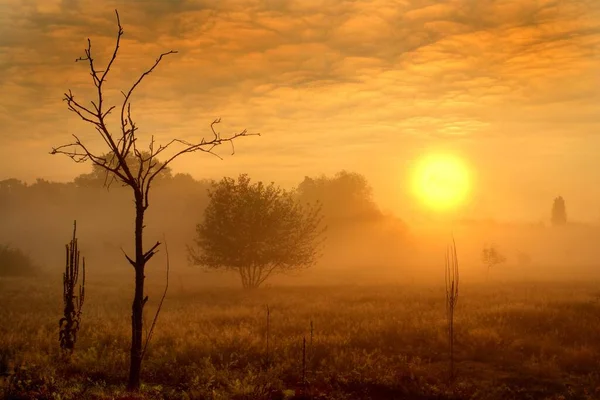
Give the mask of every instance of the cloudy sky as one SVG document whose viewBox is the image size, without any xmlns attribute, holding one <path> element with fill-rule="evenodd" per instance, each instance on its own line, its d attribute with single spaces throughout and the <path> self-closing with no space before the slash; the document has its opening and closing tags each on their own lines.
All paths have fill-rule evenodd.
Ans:
<svg viewBox="0 0 600 400">
<path fill-rule="evenodd" d="M 469 203 L 460 211 L 464 216 L 537 221 L 549 217 L 552 199 L 559 194 L 566 198 L 569 215 L 578 220 L 600 221 L 600 0 L 222 0 L 217 1 L 171 0 L 90 1 L 86 0 L 0 0 L 0 178 L 68 180 L 89 169 L 60 156 L 49 156 L 50 147 L 68 142 L 74 132 L 94 146 L 100 146 L 94 130 L 66 109 L 62 94 L 69 89 L 83 102 L 93 100 L 92 81 L 85 63 L 75 63 L 91 38 L 96 63 L 105 64 L 112 51 L 117 30 L 114 9 L 118 8 L 124 30 L 120 53 L 107 82 L 108 101 L 120 102 L 120 90 L 127 89 L 161 52 L 175 50 L 137 90 L 132 107 L 142 140 L 154 135 L 160 142 L 175 137 L 193 141 L 210 134 L 209 122 L 220 116 L 222 133 L 245 129 L 263 135 L 237 141 L 235 157 L 223 146 L 224 161 L 204 154 L 189 155 L 173 164 L 175 172 L 188 172 L 198 178 L 249 173 L 254 177 L 293 186 L 304 177 L 346 169 L 363 173 L 371 182 L 381 207 L 408 219 L 421 208 L 407 192 L 407 175 L 417 159 L 434 151 L 461 156 L 473 171 L 474 184 Z"/>
</svg>

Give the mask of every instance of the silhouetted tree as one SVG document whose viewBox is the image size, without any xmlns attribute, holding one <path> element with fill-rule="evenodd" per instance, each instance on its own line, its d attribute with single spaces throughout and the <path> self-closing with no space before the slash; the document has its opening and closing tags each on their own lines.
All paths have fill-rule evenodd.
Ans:
<svg viewBox="0 0 600 400">
<path fill-rule="evenodd" d="M 488 247 L 484 247 L 482 254 L 482 259 L 483 263 L 487 266 L 487 279 L 489 279 L 489 275 L 491 268 L 503 263 L 506 262 L 506 257 L 501 254 L 496 248 L 496 247 L 492 245 Z"/>
<path fill-rule="evenodd" d="M 11 202 L 10 200 L 16 197 L 22 197 L 25 192 L 27 188 L 26 183 L 14 178 L 4 180 L 0 181 L 0 213 L 8 212 L 7 208 Z"/>
<path fill-rule="evenodd" d="M 274 183 L 265 186 L 262 182 L 251 184 L 249 176 L 242 174 L 235 180 L 229 177 L 214 183 L 209 193 L 209 203 L 204 214 L 204 221 L 196 226 L 195 248 L 188 246 L 189 259 L 193 264 L 204 266 L 210 269 L 228 269 L 239 273 L 244 288 L 256 288 L 274 273 L 290 271 L 311 266 L 316 263 L 320 246 L 322 233 L 320 209 L 318 205 L 302 204 L 295 198 L 294 193 L 276 187 Z"/>
<path fill-rule="evenodd" d="M 155 253 L 161 243 L 157 242 L 147 250 L 144 249 L 143 237 L 145 213 L 149 206 L 149 193 L 155 179 L 178 157 L 185 154 L 200 151 L 213 154 L 215 147 L 225 142 L 232 142 L 235 138 L 248 135 L 246 130 L 223 138 L 214 128 L 221 120 L 215 120 L 211 125 L 212 137 L 208 139 L 203 138 L 198 142 L 190 142 L 180 139 L 173 139 L 163 145 L 157 145 L 153 136 L 146 151 L 142 151 L 135 123 L 131 113 L 131 98 L 133 93 L 145 77 L 155 69 L 164 57 L 177 52 L 171 51 L 160 54 L 153 65 L 136 80 L 127 92 L 122 92 L 124 98 L 119 107 L 119 132 L 108 131 L 107 117 L 117 106 L 106 106 L 104 94 L 104 84 L 117 55 L 123 31 L 117 11 L 115 9 L 118 27 L 115 49 L 105 68 L 99 70 L 92 56 L 90 38 L 84 56 L 75 61 L 85 61 L 89 66 L 93 83 L 96 89 L 96 100 L 91 102 L 92 107 L 85 107 L 81 101 L 76 100 L 72 92 L 65 93 L 65 100 L 69 110 L 75 113 L 84 121 L 92 125 L 100 136 L 105 146 L 105 152 L 96 154 L 76 134 L 72 143 L 53 148 L 51 154 L 63 154 L 80 163 L 90 160 L 97 167 L 105 170 L 119 182 L 132 190 L 135 207 L 135 231 L 134 235 L 135 253 L 133 257 L 125 256 L 135 270 L 135 286 L 132 307 L 132 333 L 128 390 L 138 390 L 140 386 L 140 377 L 143 354 L 143 309 L 149 297 L 144 295 L 145 266 Z M 165 156 L 161 165 L 157 160 L 159 156 Z M 168 149 L 173 153 L 165 157 Z"/>
<path fill-rule="evenodd" d="M 319 201 L 323 206 L 323 214 L 329 224 L 345 221 L 367 220 L 381 217 L 381 213 L 372 198 L 372 189 L 365 177 L 360 174 L 343 170 L 339 172 L 333 177 L 322 176 L 317 178 L 306 177 L 300 184 L 297 189 L 299 198 L 303 202 L 310 202 Z"/>
<path fill-rule="evenodd" d="M 9 178 L 11 179 L 7 179 L 0 181 L 0 193 L 4 193 L 8 194 L 13 193 L 20 191 L 21 191 L 27 188 L 27 184 L 23 182 L 20 180 L 13 178 Z"/>
<path fill-rule="evenodd" d="M 556 198 L 555 197 L 552 208 L 551 221 L 554 226 L 561 226 L 566 224 L 567 222 L 566 207 L 564 199 L 560 196 Z"/>
<path fill-rule="evenodd" d="M 26 276 L 35 274 L 37 272 L 38 268 L 27 254 L 20 249 L 9 245 L 0 245 L 0 276 Z"/>
</svg>

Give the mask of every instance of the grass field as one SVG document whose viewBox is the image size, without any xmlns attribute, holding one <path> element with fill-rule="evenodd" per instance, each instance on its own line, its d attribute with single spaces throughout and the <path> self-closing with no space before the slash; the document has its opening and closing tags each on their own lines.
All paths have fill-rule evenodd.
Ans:
<svg viewBox="0 0 600 400">
<path fill-rule="evenodd" d="M 143 369 L 143 391 L 135 397 L 128 397 L 123 387 L 127 377 L 131 287 L 114 279 L 88 283 L 82 329 L 71 363 L 61 362 L 58 349 L 58 325 L 62 304 L 60 281 L 41 277 L 36 280 L 0 279 L 0 373 L 4 374 L 1 384 L 5 398 L 16 399 L 264 399 L 291 398 L 302 381 L 302 343 L 306 336 L 306 387 L 312 399 L 600 399 L 600 283 L 553 283 L 465 284 L 461 289 L 456 315 L 458 377 L 452 386 L 448 381 L 448 360 L 443 286 L 355 286 L 275 287 L 249 292 L 234 288 L 211 288 L 186 284 L 185 292 L 173 284 L 164 305 Z M 162 287 L 151 286 L 146 321 L 150 323 Z M 271 311 L 269 356 L 266 348 L 266 304 Z M 311 344 L 311 320 L 314 326 Z"/>
</svg>

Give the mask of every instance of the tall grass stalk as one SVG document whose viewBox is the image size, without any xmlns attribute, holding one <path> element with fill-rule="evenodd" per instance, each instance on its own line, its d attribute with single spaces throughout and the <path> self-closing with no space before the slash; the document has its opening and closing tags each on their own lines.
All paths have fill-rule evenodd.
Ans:
<svg viewBox="0 0 600 400">
<path fill-rule="evenodd" d="M 452 244 L 447 247 L 445 258 L 445 280 L 446 302 L 446 311 L 448 327 L 448 335 L 450 351 L 450 379 L 454 381 L 455 375 L 454 344 L 455 340 L 454 323 L 455 308 L 457 304 L 459 292 L 459 265 L 458 261 L 455 241 L 453 236 L 452 240 Z"/>
</svg>

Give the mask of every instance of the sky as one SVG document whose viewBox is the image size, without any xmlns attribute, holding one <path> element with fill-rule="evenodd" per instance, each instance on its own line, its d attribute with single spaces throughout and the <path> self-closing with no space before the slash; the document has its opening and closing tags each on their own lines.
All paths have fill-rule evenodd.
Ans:
<svg viewBox="0 0 600 400">
<path fill-rule="evenodd" d="M 198 178 L 218 178 L 246 172 L 256 179 L 274 181 L 291 188 L 308 175 L 333 174 L 343 168 L 366 175 L 382 208 L 410 221 L 430 214 L 408 191 L 410 172 L 419 159 L 433 153 L 451 154 L 464 160 L 472 174 L 472 188 L 466 204 L 454 211 L 454 217 L 514 221 L 548 221 L 553 198 L 562 194 L 571 220 L 600 222 L 600 2 L 596 0 L 352 0 L 265 0 L 174 1 L 0 0 L 0 179 L 13 177 L 32 182 L 36 177 L 64 182 L 92 168 L 49 153 L 52 147 L 69 142 L 74 133 L 96 150 L 103 150 L 95 129 L 68 110 L 62 96 L 70 89 L 84 104 L 95 98 L 87 64 L 74 60 L 82 55 L 90 37 L 95 62 L 103 66 L 113 52 L 117 29 L 114 9 L 118 9 L 124 31 L 117 59 L 107 79 L 107 102 L 120 105 L 121 95 L 163 52 L 173 50 L 135 92 L 131 106 L 141 142 L 153 136 L 161 143 L 173 138 L 196 140 L 210 136 L 210 122 L 221 117 L 220 131 L 224 134 L 246 129 L 263 135 L 236 140 L 236 155 L 225 145 L 219 152 L 224 160 L 204 154 L 187 155 L 172 164 L 174 172 L 187 172 Z M 119 127 L 116 119 L 109 120 L 111 130 Z"/>
</svg>

